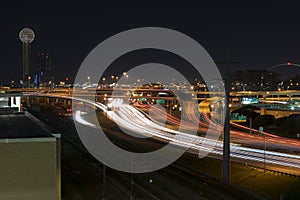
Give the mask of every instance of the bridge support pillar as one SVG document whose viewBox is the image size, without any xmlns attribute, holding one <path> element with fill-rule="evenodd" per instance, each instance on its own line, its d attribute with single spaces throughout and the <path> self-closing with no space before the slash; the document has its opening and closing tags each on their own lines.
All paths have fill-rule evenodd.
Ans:
<svg viewBox="0 0 300 200">
<path fill-rule="evenodd" d="M 265 108 L 261 108 L 260 111 L 260 115 L 265 115 L 266 113 L 266 112 Z"/>
<path fill-rule="evenodd" d="M 48 96 L 46 99 L 46 105 L 49 105 L 50 102 L 50 98 Z"/>
<path fill-rule="evenodd" d="M 67 105 L 67 100 L 63 100 L 63 105 L 66 109 Z"/>
</svg>

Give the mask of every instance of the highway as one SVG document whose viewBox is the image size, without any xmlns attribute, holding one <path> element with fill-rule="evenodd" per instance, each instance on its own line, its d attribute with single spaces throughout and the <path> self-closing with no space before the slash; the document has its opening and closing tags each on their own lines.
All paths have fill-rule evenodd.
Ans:
<svg viewBox="0 0 300 200">
<path fill-rule="evenodd" d="M 150 120 L 148 116 L 144 112 L 143 114 L 131 105 L 117 103 L 118 107 L 113 111 L 108 111 L 104 104 L 90 102 L 106 113 L 108 117 L 120 126 L 138 134 L 153 138 L 167 143 L 171 143 L 188 149 L 192 152 L 197 153 L 209 152 L 209 156 L 214 158 L 221 159 L 223 148 L 223 143 L 220 141 L 216 141 L 209 139 L 170 129 L 157 124 Z M 247 160 L 257 162 L 259 166 L 265 161 L 268 165 L 278 165 L 283 167 L 290 167 L 295 168 L 294 173 L 298 171 L 300 172 L 300 156 L 298 155 L 277 152 L 268 150 L 266 151 L 259 149 L 244 147 L 231 143 L 231 156 L 235 161 L 244 163 Z M 75 118 L 79 122 L 88 125 L 89 122 L 84 122 L 84 119 L 78 111 Z M 89 124 L 91 126 L 95 126 L 90 124 Z"/>
<path fill-rule="evenodd" d="M 186 163 L 191 157 L 196 158 L 190 154 L 186 154 L 177 162 L 161 170 L 149 173 L 141 174 L 134 174 L 134 199 L 153 199 L 141 191 L 140 187 L 144 188 L 160 199 L 242 199 L 261 199 L 254 195 L 248 194 L 232 187 L 223 185 L 220 181 L 207 177 L 201 170 L 192 167 Z M 35 112 L 43 119 L 47 119 L 51 126 L 58 128 L 57 131 L 63 133 L 63 138 L 68 140 L 61 140 L 68 143 L 63 145 L 65 150 L 64 156 L 70 155 L 71 158 L 64 157 L 64 166 L 68 167 L 64 171 L 68 174 L 71 170 L 71 184 L 74 178 L 76 182 L 81 181 L 77 188 L 72 188 L 66 191 L 70 198 L 76 197 L 76 199 L 95 199 L 95 196 L 101 197 L 101 183 L 98 176 L 101 171 L 101 163 L 94 160 L 85 162 L 87 158 L 93 158 L 86 150 L 82 150 L 87 154 L 80 156 L 82 152 L 76 152 L 69 154 L 72 148 L 68 148 L 69 140 L 79 149 L 86 149 L 82 146 L 77 134 L 72 117 L 58 117 L 50 111 L 51 112 Z M 154 140 L 145 140 L 143 141 L 127 136 L 116 127 L 108 125 L 108 127 L 104 126 L 105 132 L 113 143 L 117 145 L 122 144 L 121 147 L 129 151 L 133 151 L 142 149 L 147 151 L 157 147 L 161 147 L 161 143 Z M 121 199 L 121 196 L 130 195 L 131 188 L 130 187 L 131 183 L 119 177 L 115 179 L 121 185 L 116 189 L 122 190 L 122 194 L 118 191 L 106 191 L 107 199 Z M 83 124 L 85 119 L 88 115 L 87 113 L 95 108 L 90 103 L 86 104 L 78 103 L 84 107 L 78 116 L 83 118 Z M 107 184 L 113 182 L 115 184 L 117 183 L 110 177 L 116 173 L 120 173 L 114 170 L 107 168 L 108 172 L 107 176 Z M 97 134 L 97 129 L 94 129 L 90 119 L 88 126 L 87 131 Z M 93 177 L 88 176 L 86 171 L 90 171 L 91 166 L 93 170 L 89 173 L 96 173 L 97 177 L 93 174 L 90 175 Z M 128 177 L 130 182 L 130 174 L 125 173 L 121 173 L 122 176 Z M 80 164 L 82 159 L 84 164 Z M 123 191 L 122 188 L 128 188 Z M 52 117 L 48 115 L 52 113 Z M 97 169 L 93 167 L 98 166 Z M 93 188 L 96 190 L 92 192 Z M 110 122 L 108 124 L 114 124 Z"/>
<path fill-rule="evenodd" d="M 240 125 L 236 123 L 230 122 L 231 127 L 241 131 L 233 130 L 233 128 L 230 132 L 231 136 L 231 141 L 236 144 L 241 144 L 247 146 L 259 147 L 264 148 L 264 143 L 266 140 L 267 146 L 268 144 L 268 149 L 280 149 L 286 151 L 291 151 L 300 152 L 300 142 L 297 140 L 282 137 L 278 136 L 268 133 L 253 129 Z M 202 121 L 197 118 L 195 114 L 195 110 L 189 107 L 186 110 L 185 114 L 189 120 L 189 122 L 184 122 L 173 116 L 168 114 L 167 117 L 167 121 L 172 123 L 175 125 L 180 125 L 180 124 L 188 130 L 194 128 L 195 124 L 199 124 L 198 131 L 199 132 L 204 134 L 207 133 L 209 127 L 212 129 L 210 134 L 218 134 L 223 131 L 223 127 L 217 123 L 212 121 L 208 115 L 208 110 L 202 104 L 201 109 L 201 115 Z M 152 107 L 151 110 L 157 113 L 158 117 L 164 114 L 164 111 L 155 107 Z M 209 104 L 205 102 L 206 106 Z"/>
<path fill-rule="evenodd" d="M 187 148 L 190 153 L 197 154 L 201 154 L 209 152 L 208 156 L 217 159 L 222 159 L 223 145 L 222 141 L 217 141 L 203 137 L 189 134 L 188 128 L 195 127 L 195 119 L 199 123 L 199 130 L 205 132 L 210 122 L 211 123 L 215 123 L 213 127 L 216 133 L 222 129 L 217 123 L 210 121 L 208 117 L 203 113 L 205 123 L 194 118 L 193 113 L 189 112 L 190 114 L 191 122 L 181 122 L 187 129 L 187 131 L 177 131 L 166 127 L 152 121 L 150 116 L 145 113 L 143 113 L 133 106 L 124 103 L 120 100 L 114 99 L 114 109 L 110 110 L 106 105 L 87 99 L 80 97 L 72 97 L 68 95 L 46 94 L 50 97 L 57 97 L 77 100 L 94 106 L 106 113 L 108 117 L 121 127 L 130 130 L 138 135 L 142 135 L 145 137 L 150 137 L 157 140 Z M 250 163 L 254 166 L 261 167 L 265 162 L 270 167 L 276 168 L 283 172 L 287 172 L 300 175 L 300 156 L 295 154 L 261 149 L 261 147 L 264 143 L 263 138 L 267 138 L 269 148 L 273 146 L 276 149 L 290 150 L 299 152 L 300 143 L 297 141 L 276 136 L 266 133 L 267 137 L 250 134 L 242 131 L 231 131 L 232 136 L 231 151 L 232 160 L 239 163 Z M 94 128 L 97 126 L 89 122 L 84 119 L 84 115 L 79 109 L 74 117 L 77 122 Z M 241 143 L 250 144 L 253 146 L 257 145 L 257 148 L 241 146 Z M 168 115 L 168 120 L 178 123 L 174 117 Z M 45 96 L 45 94 L 40 94 L 40 96 Z M 34 94 L 35 96 L 39 96 L 39 94 Z"/>
</svg>

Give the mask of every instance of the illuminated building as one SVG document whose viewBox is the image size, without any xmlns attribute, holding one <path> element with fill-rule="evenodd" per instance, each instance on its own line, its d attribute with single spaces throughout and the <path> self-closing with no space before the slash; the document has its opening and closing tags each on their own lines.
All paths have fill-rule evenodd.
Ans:
<svg viewBox="0 0 300 200">
<path fill-rule="evenodd" d="M 54 85 L 54 81 L 53 66 L 51 59 L 48 53 L 39 53 L 38 56 L 38 74 L 37 74 L 39 78 L 38 80 L 39 84 L 39 87 L 51 87 Z"/>
<path fill-rule="evenodd" d="M 35 35 L 32 29 L 28 28 L 24 28 L 20 31 L 19 36 L 20 40 L 22 41 L 23 51 L 23 77 L 22 75 L 23 83 L 23 87 L 28 87 L 29 77 L 30 60 L 31 54 L 30 47 L 30 43 L 32 43 L 35 37 Z"/>
</svg>

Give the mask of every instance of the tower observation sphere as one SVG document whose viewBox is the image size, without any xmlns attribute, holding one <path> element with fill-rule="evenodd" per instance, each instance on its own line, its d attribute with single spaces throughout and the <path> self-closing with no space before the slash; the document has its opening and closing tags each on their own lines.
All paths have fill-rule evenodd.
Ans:
<svg viewBox="0 0 300 200">
<path fill-rule="evenodd" d="M 20 31 L 19 36 L 20 40 L 25 43 L 30 43 L 34 40 L 35 36 L 35 35 L 32 29 L 28 28 L 24 28 Z"/>
</svg>

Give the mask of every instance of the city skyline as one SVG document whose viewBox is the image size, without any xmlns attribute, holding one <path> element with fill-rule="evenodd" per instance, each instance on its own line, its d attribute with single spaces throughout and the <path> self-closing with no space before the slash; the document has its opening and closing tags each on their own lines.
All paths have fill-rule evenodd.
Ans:
<svg viewBox="0 0 300 200">
<path fill-rule="evenodd" d="M 300 42 L 298 20 L 300 16 L 298 4 L 289 2 L 245 1 L 142 1 L 135 0 L 85 1 L 28 1 L 21 2 L 5 2 L 0 13 L 0 20 L 4 30 L 0 34 L 2 38 L 0 49 L 2 71 L 0 75 L 0 150 L 1 157 L 0 184 L 0 199 L 25 200 L 55 199 L 60 200 L 131 199 L 155 200 L 238 199 L 300 199 Z"/>
<path fill-rule="evenodd" d="M 32 49 L 33 56 L 40 52 L 49 52 L 55 61 L 56 75 L 59 81 L 68 76 L 72 82 L 77 70 L 88 53 L 99 43 L 110 36 L 118 32 L 137 27 L 152 26 L 164 27 L 181 31 L 197 40 L 211 55 L 215 62 L 226 61 L 227 57 L 226 51 L 230 50 L 230 59 L 239 63 L 231 66 L 231 71 L 242 69 L 263 69 L 276 64 L 290 61 L 297 63 L 299 50 L 296 45 L 299 40 L 296 33 L 300 31 L 296 24 L 298 16 L 295 5 L 282 5 L 275 3 L 270 4 L 257 1 L 247 5 L 230 2 L 217 4 L 209 3 L 189 3 L 183 4 L 167 1 L 162 3 L 152 2 L 146 5 L 135 1 L 129 4 L 119 1 L 119 6 L 115 7 L 114 3 L 104 2 L 80 4 L 74 3 L 61 3 L 57 7 L 54 2 L 46 9 L 40 4 L 33 2 L 28 3 L 25 10 L 19 5 L 6 4 L 3 14 L 11 17 L 10 22 L 3 22 L 8 27 L 6 32 L 2 33 L 3 37 L 8 38 L 3 43 L 2 55 L 5 55 L 0 62 L 1 66 L 9 66 L 1 76 L 1 84 L 5 84 L 22 73 L 20 68 L 22 64 L 21 57 L 20 42 L 16 40 L 17 33 L 24 27 L 31 27 L 39 36 L 34 42 Z M 127 65 L 125 61 L 120 67 L 125 71 Z M 218 64 L 222 71 L 224 65 Z"/>
</svg>

